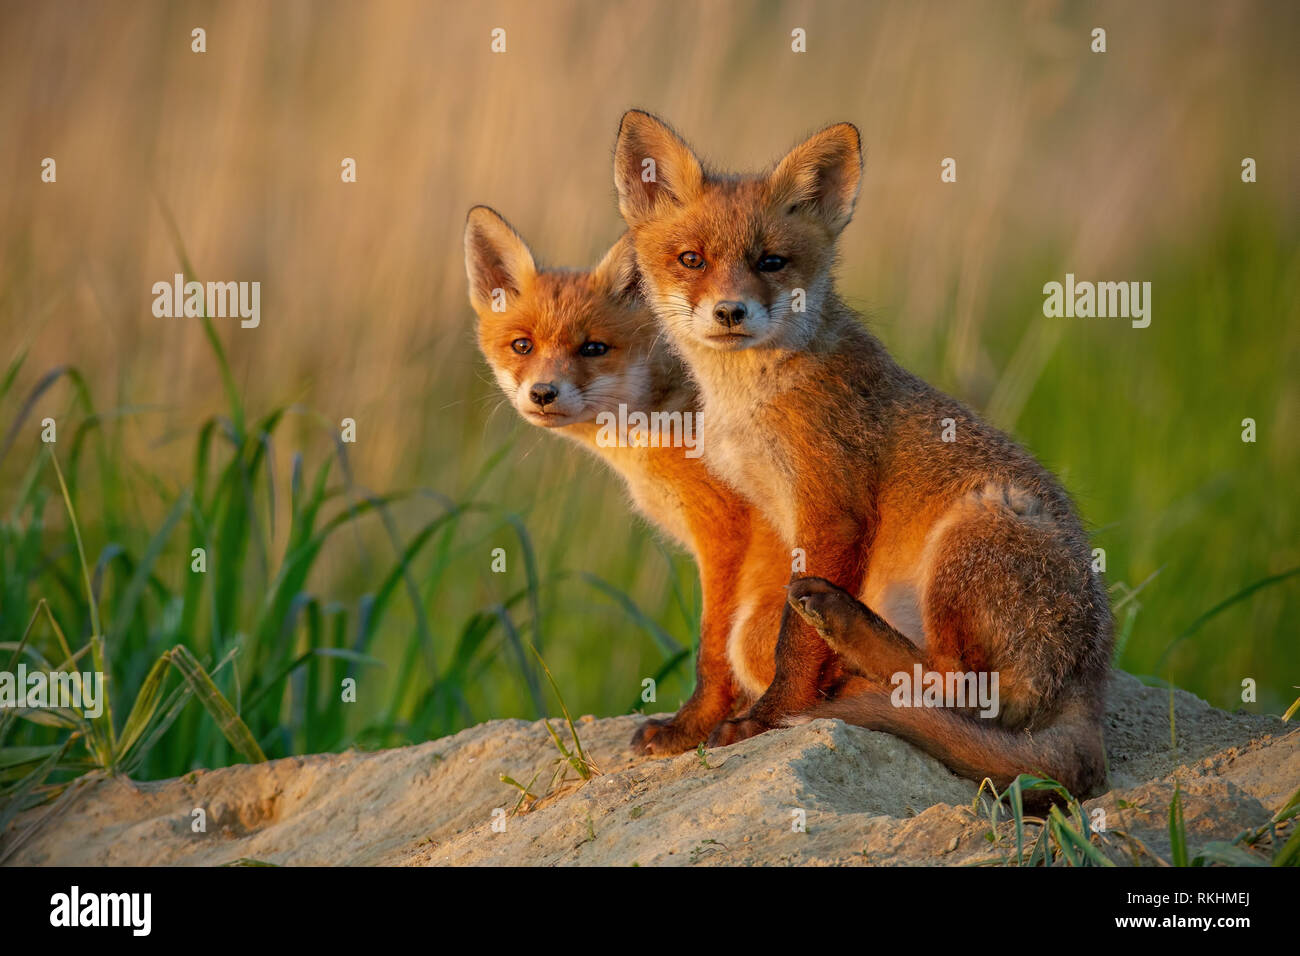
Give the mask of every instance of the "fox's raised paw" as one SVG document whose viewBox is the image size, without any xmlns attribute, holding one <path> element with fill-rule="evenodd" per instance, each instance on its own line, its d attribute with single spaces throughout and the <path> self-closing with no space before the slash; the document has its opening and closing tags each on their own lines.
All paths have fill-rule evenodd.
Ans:
<svg viewBox="0 0 1300 956">
<path fill-rule="evenodd" d="M 850 625 L 862 617 L 859 603 L 845 591 L 825 579 L 816 577 L 805 577 L 788 585 L 788 601 L 792 608 L 834 648 L 837 636 L 845 635 L 849 631 Z"/>
<path fill-rule="evenodd" d="M 650 718 L 638 727 L 631 741 L 631 747 L 634 753 L 655 756 L 669 756 L 681 753 L 692 749 L 702 741 L 705 735 L 688 726 L 681 725 L 673 718 Z"/>
</svg>

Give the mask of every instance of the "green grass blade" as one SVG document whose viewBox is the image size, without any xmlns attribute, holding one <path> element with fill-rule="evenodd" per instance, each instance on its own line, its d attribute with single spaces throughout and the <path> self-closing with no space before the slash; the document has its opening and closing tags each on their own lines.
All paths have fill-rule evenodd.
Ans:
<svg viewBox="0 0 1300 956">
<path fill-rule="evenodd" d="M 189 683 L 195 695 L 213 718 L 223 735 L 237 751 L 251 763 L 265 762 L 266 758 L 249 729 L 192 654 L 184 645 L 177 645 L 171 652 L 172 662 Z"/>
<path fill-rule="evenodd" d="M 674 671 L 689 659 L 691 655 L 690 649 L 682 648 L 679 652 L 666 660 L 656 673 L 652 677 L 656 686 L 664 680 Z M 635 712 L 640 710 L 643 703 L 639 694 L 635 700 L 626 712 Z"/>
<path fill-rule="evenodd" d="M 118 605 L 110 634 L 116 638 L 122 638 L 135 615 L 136 607 L 148 584 L 153 568 L 181 518 L 189 506 L 189 493 L 183 493 L 177 500 L 150 541 L 144 554 L 136 564 L 130 581 Z"/>
<path fill-rule="evenodd" d="M 540 688 L 537 683 L 535 674 L 528 664 L 527 656 L 524 651 L 522 640 L 508 610 L 501 604 L 491 610 L 500 622 L 507 640 L 514 651 L 534 706 L 535 714 L 539 717 L 546 715 Z"/>
<path fill-rule="evenodd" d="M 0 835 L 5 832 L 9 824 L 25 806 L 26 799 L 35 789 L 41 785 L 56 768 L 78 735 L 74 734 L 68 737 L 56 751 L 51 752 L 35 770 L 23 778 L 15 790 L 0 809 Z"/>
<path fill-rule="evenodd" d="M 141 737 L 153 718 L 158 706 L 171 660 L 171 652 L 165 652 L 153 664 L 137 694 L 133 707 L 128 715 L 118 742 L 117 762 L 120 762 L 129 756 L 132 748 Z"/>
<path fill-rule="evenodd" d="M 537 658 L 559 702 L 564 717 L 572 736 L 577 758 L 583 766 L 578 770 L 585 780 L 591 775 L 590 769 L 592 765 L 584 751 L 575 725 L 568 711 L 557 683 L 543 659 L 535 647 L 530 647 Z M 550 726 L 547 721 L 548 731 Z M 561 750 L 565 749 L 561 745 Z"/>
<path fill-rule="evenodd" d="M 106 769 L 113 769 L 113 757 L 116 750 L 111 701 L 110 674 L 105 656 L 100 623 L 83 542 L 70 495 L 56 456 L 51 452 L 50 458 L 57 477 L 76 543 L 91 620 L 91 640 L 93 668 L 103 676 L 103 687 L 104 705 L 100 716 L 91 721 L 95 739 L 94 748 L 101 765 Z"/>
<path fill-rule="evenodd" d="M 241 445 L 244 435 L 244 411 L 235 380 L 224 348 L 205 309 L 201 318 L 205 335 L 216 358 L 231 410 L 231 417 L 236 435 Z M 171 235 L 174 250 L 181 264 L 186 281 L 197 281 L 197 276 L 187 254 L 181 234 L 170 208 L 159 195 L 157 200 L 165 222 Z"/>
<path fill-rule="evenodd" d="M 260 703 L 288 677 L 314 657 L 338 658 L 365 665 L 383 667 L 384 663 L 377 658 L 345 648 L 315 647 L 301 654 L 284 667 L 269 681 L 250 696 L 245 708 L 245 712 L 255 711 Z"/>
<path fill-rule="evenodd" d="M 1300 826 L 1296 826 L 1286 843 L 1273 859 L 1273 865 L 1279 867 L 1289 867 L 1300 866 Z"/>
<path fill-rule="evenodd" d="M 84 380 L 76 369 L 69 366 L 59 366 L 45 373 L 29 393 L 0 446 L 0 462 L 2 462 L 40 398 L 59 378 L 66 375 L 73 384 L 75 393 L 86 411 L 92 410 L 88 390 Z"/>
<path fill-rule="evenodd" d="M 1192 861 L 1192 866 L 1204 866 L 1208 864 L 1216 863 L 1228 866 L 1248 866 L 1252 867 L 1267 866 L 1267 862 L 1260 857 L 1241 846 L 1221 841 L 1215 841 L 1206 845 L 1195 857 Z"/>
<path fill-rule="evenodd" d="M 1249 597 L 1258 591 L 1284 581 L 1300 573 L 1300 565 L 1282 572 L 1255 581 L 1221 601 L 1199 616 L 1169 644 L 1159 658 L 1153 671 L 1157 674 L 1161 673 L 1164 663 L 1175 647 L 1185 640 L 1191 637 L 1207 623 L 1224 611 Z"/>
<path fill-rule="evenodd" d="M 1018 866 L 1024 864 L 1024 820 L 1022 782 L 1021 776 L 1017 776 L 1011 783 L 1008 793 L 1013 816 L 1016 845 L 1016 858 Z"/>
<path fill-rule="evenodd" d="M 543 622 L 540 597 L 540 579 L 535 551 L 531 538 L 522 520 L 517 515 L 510 513 L 505 516 L 506 521 L 512 526 L 519 540 L 524 559 L 525 572 L 531 618 L 533 642 L 535 647 L 540 650 L 544 647 L 542 628 Z"/>
<path fill-rule="evenodd" d="M 668 655 L 674 655 L 683 650 L 683 645 L 670 636 L 654 619 L 644 613 L 626 593 L 596 575 L 583 571 L 579 576 L 597 589 L 611 598 L 644 630 L 653 638 Z"/>
<path fill-rule="evenodd" d="M 1175 792 L 1169 808 L 1168 821 L 1168 826 L 1171 848 L 1172 865 L 1179 867 L 1185 867 L 1189 865 L 1189 860 L 1187 848 L 1185 823 L 1183 818 L 1181 794 L 1179 784 L 1175 781 Z"/>
</svg>

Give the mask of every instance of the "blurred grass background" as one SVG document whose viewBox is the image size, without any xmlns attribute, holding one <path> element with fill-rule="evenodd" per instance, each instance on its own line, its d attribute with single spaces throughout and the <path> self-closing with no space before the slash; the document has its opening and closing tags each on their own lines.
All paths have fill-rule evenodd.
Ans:
<svg viewBox="0 0 1300 956">
<path fill-rule="evenodd" d="M 91 633 L 77 557 L 38 423 L 52 416 L 99 598 L 119 717 L 161 649 L 184 642 L 211 666 L 235 652 L 217 678 L 268 755 L 425 739 L 484 720 L 552 710 L 523 643 L 538 641 L 573 713 L 625 713 L 650 677 L 692 643 L 699 600 L 694 568 L 630 517 L 618 484 L 578 451 L 520 422 L 501 402 L 473 343 L 460 240 L 465 211 L 479 201 L 501 209 L 549 264 L 590 264 L 619 233 L 610 158 L 619 115 L 631 105 L 661 113 L 722 168 L 760 168 L 820 125 L 847 119 L 862 128 L 868 163 L 856 219 L 843 237 L 840 288 L 904 364 L 1012 431 L 1066 480 L 1105 555 L 1123 637 L 1117 664 L 1142 675 L 1159 673 L 1223 707 L 1238 707 L 1244 677 L 1259 682 L 1258 710 L 1281 712 L 1300 683 L 1300 579 L 1264 588 L 1220 613 L 1160 658 L 1197 616 L 1251 584 L 1300 564 L 1296 429 L 1300 428 L 1297 64 L 1300 10 L 1288 3 L 489 3 L 155 2 L 91 5 L 55 0 L 0 8 L 0 358 L 13 374 L 0 398 L 0 428 L 10 444 L 0 461 L 0 641 L 18 642 L 42 597 L 76 647 Z M 151 286 L 182 270 L 168 212 L 198 279 L 262 281 L 261 327 L 213 318 L 246 423 L 243 428 L 200 320 L 154 318 Z M 1142 331 L 1121 320 L 1043 318 L 1041 286 L 1069 271 L 1081 279 L 1153 282 L 1153 323 Z M 235 760 L 226 740 L 191 706 L 134 769 L 147 778 Z M 313 527 L 342 516 L 297 581 L 283 569 L 300 558 L 315 478 L 331 460 Z M 673 710 L 693 684 L 687 660 L 663 678 L 654 710 Z M 331 433 L 346 416 L 358 423 L 343 465 Z M 210 546 L 207 576 L 189 572 L 194 542 Z M 337 703 L 339 680 L 358 678 L 357 703 Z M 358 183 L 340 183 L 342 158 L 357 159 Z M 939 182 L 942 158 L 956 158 L 958 182 Z M 40 182 L 42 158 L 57 159 L 57 184 Z M 56 730 L 34 725 L 19 742 L 47 742 Z M 1107 53 L 1089 52 L 1095 26 L 1107 29 Z M 789 51 L 793 28 L 807 30 L 807 54 Z M 1244 417 L 1258 421 L 1258 443 L 1240 441 Z M 1258 183 L 1240 181 L 1245 156 L 1258 161 Z M 492 28 L 506 28 L 506 53 L 490 52 Z M 206 29 L 207 53 L 191 53 L 192 28 Z M 506 549 L 508 573 L 490 571 L 494 547 Z M 368 493 L 412 492 L 367 508 Z M 52 630 L 38 623 L 32 643 L 52 646 Z"/>
</svg>

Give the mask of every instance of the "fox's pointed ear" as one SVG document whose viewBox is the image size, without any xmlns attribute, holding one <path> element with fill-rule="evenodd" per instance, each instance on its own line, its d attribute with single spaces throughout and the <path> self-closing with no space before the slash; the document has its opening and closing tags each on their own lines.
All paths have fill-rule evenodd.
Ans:
<svg viewBox="0 0 1300 956">
<path fill-rule="evenodd" d="M 517 296 L 526 289 L 536 275 L 537 269 L 532 255 L 524 241 L 505 219 L 489 207 L 479 205 L 472 208 L 468 214 L 465 230 L 465 252 L 470 301 L 476 310 L 494 309 L 500 311 L 506 296 Z"/>
<path fill-rule="evenodd" d="M 807 207 L 822 219 L 833 235 L 839 233 L 850 221 L 860 186 L 863 163 L 860 136 L 856 127 L 848 123 L 842 123 L 827 128 L 793 149 L 777 166 L 768 181 L 773 201 L 791 207 Z"/>
<path fill-rule="evenodd" d="M 701 165 L 690 148 L 671 128 L 651 114 L 638 110 L 629 110 L 621 120 L 615 155 L 615 183 L 619 196 L 619 209 L 627 223 L 634 226 L 651 218 L 662 209 L 689 202 L 702 187 L 704 176 Z"/>
<path fill-rule="evenodd" d="M 629 233 L 624 233 L 592 271 L 593 279 L 614 299 L 634 298 L 639 292 L 641 279 L 633 244 Z"/>
</svg>

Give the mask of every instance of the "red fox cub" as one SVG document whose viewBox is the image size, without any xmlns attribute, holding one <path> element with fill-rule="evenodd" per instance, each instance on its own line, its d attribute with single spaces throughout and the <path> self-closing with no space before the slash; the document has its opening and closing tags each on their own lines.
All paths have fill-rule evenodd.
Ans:
<svg viewBox="0 0 1300 956">
<path fill-rule="evenodd" d="M 634 255 L 625 235 L 591 272 L 538 269 L 526 244 L 503 218 L 487 207 L 475 206 L 469 214 L 464 235 L 470 299 L 476 313 L 479 346 L 512 406 L 529 424 L 554 429 L 598 454 L 623 477 L 638 510 L 691 551 L 700 570 L 703 606 L 695 692 L 672 719 L 644 722 L 633 739 L 633 748 L 651 754 L 675 754 L 696 746 L 727 716 L 757 700 L 773 678 L 775 645 L 786 601 L 789 555 L 781 540 L 750 505 L 707 470 L 698 451 L 696 390 L 679 361 L 668 351 L 653 316 L 639 295 Z M 602 412 L 617 422 L 652 410 L 671 426 L 653 437 L 646 429 L 624 441 L 602 429 Z"/>
<path fill-rule="evenodd" d="M 620 209 L 630 228 L 647 300 L 697 382 L 709 439 L 704 451 L 709 466 L 761 510 L 789 548 L 804 548 L 808 575 L 790 586 L 789 604 L 816 631 L 782 627 L 773 683 L 749 712 L 720 726 L 712 742 L 728 743 L 777 726 L 828 716 L 896 734 L 927 751 L 961 774 L 1005 786 L 1021 772 L 1047 774 L 1081 795 L 1104 781 L 1103 695 L 1112 641 L 1112 622 L 1104 584 L 1093 570 L 1086 536 L 1066 492 L 1029 454 L 964 406 L 900 367 L 835 293 L 831 275 L 838 237 L 853 215 L 862 168 L 859 133 L 848 123 L 827 128 L 794 149 L 766 175 L 731 176 L 708 172 L 677 133 L 647 112 L 629 111 L 622 120 L 614 162 Z M 996 701 L 978 717 L 963 701 L 972 676 L 993 683 Z M 906 688 L 914 679 L 958 693 L 925 697 Z"/>
</svg>

